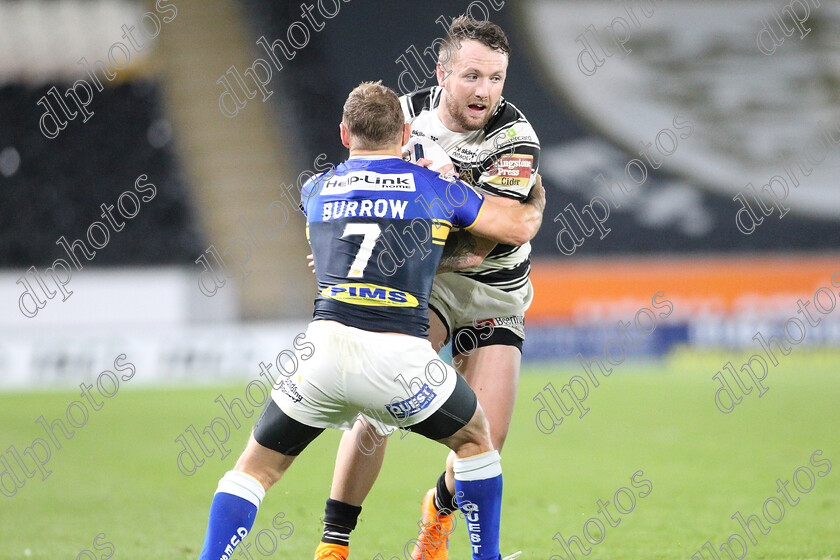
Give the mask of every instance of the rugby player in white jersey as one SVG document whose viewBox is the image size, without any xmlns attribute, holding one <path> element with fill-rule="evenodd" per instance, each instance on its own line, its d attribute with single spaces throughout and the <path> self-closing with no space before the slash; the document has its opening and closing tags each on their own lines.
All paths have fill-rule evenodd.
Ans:
<svg viewBox="0 0 840 560">
<path fill-rule="evenodd" d="M 538 136 L 522 113 L 502 96 L 510 52 L 506 35 L 497 25 L 461 16 L 453 20 L 448 35 L 440 45 L 437 78 L 439 86 L 401 97 L 402 108 L 414 136 L 422 136 L 437 142 L 452 159 L 459 177 L 502 205 L 520 206 L 538 180 L 539 148 Z M 451 339 L 453 343 L 453 363 L 475 392 L 488 419 L 493 447 L 500 451 L 505 441 L 511 420 L 519 376 L 525 312 L 533 296 L 530 280 L 530 244 L 514 245 L 496 244 L 461 230 L 449 235 L 429 302 L 430 318 L 429 340 L 438 351 Z M 337 507 L 360 507 L 379 473 L 384 455 L 384 444 L 368 455 L 356 443 L 368 427 L 360 421 L 353 431 L 344 434 L 339 449 L 330 497 L 325 514 L 324 542 L 343 543 L 352 528 L 337 523 L 334 511 Z M 423 500 L 420 536 L 412 555 L 413 560 L 446 560 L 452 526 L 454 481 L 450 473 L 454 454 L 449 454 L 448 467 Z"/>
<path fill-rule="evenodd" d="M 342 143 L 351 150 L 349 159 L 327 174 L 313 178 L 304 185 L 307 234 L 315 259 L 318 288 L 313 316 L 304 337 L 309 342 L 296 351 L 297 371 L 274 384 L 271 396 L 233 470 L 222 476 L 213 499 L 200 560 L 227 560 L 251 529 L 266 491 L 281 478 L 298 454 L 327 427 L 351 429 L 358 415 L 376 415 L 392 427 L 404 427 L 448 446 L 457 456 L 452 470 L 460 498 L 458 506 L 471 520 L 472 560 L 501 560 L 498 547 L 502 483 L 500 456 L 492 446 L 487 421 L 472 389 L 452 368 L 440 362 L 426 335 L 428 328 L 428 299 L 447 235 L 454 225 L 503 243 L 525 243 L 538 232 L 544 207 L 544 191 L 537 189 L 527 203 L 515 208 L 499 205 L 461 182 L 444 180 L 439 174 L 402 160 L 401 147 L 409 140 L 410 126 L 404 122 L 397 94 L 380 84 L 367 82 L 353 90 L 346 101 L 340 127 Z M 383 241 L 393 232 L 417 227 L 430 233 L 387 274 L 376 265 L 389 248 Z M 444 375 L 434 386 L 406 396 L 394 372 L 422 378 L 431 362 L 438 363 Z M 315 554 L 325 557 L 347 557 L 347 546 L 324 543 Z M 340 523 L 355 525 L 359 510 L 336 509 Z"/>
</svg>

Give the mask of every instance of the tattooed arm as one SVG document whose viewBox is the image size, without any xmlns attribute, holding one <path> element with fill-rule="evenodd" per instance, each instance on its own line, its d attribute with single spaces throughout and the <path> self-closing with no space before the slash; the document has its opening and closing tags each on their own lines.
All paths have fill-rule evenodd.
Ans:
<svg viewBox="0 0 840 560">
<path fill-rule="evenodd" d="M 474 236 L 469 232 L 462 229 L 448 235 L 444 248 L 442 257 L 436 273 L 450 272 L 478 266 L 495 247 L 498 242 L 482 237 Z M 536 184 L 523 204 L 511 198 L 485 195 L 488 199 L 492 199 L 494 206 L 503 207 L 530 207 L 526 212 L 527 218 L 531 223 L 528 229 L 528 239 L 533 238 L 540 226 L 545 203 L 545 194 L 540 175 L 536 175 Z M 513 229 L 507 226 L 500 229 L 507 231 Z M 498 229 L 485 227 L 480 229 Z M 505 216 L 497 216 L 500 220 Z"/>
<path fill-rule="evenodd" d="M 476 266 L 482 262 L 498 243 L 520 246 L 531 240 L 537 233 L 541 224 L 543 211 L 545 207 L 545 190 L 538 174 L 535 183 L 528 196 L 522 203 L 512 198 L 485 195 L 484 206 L 469 231 L 457 231 L 448 237 L 444 247 L 443 256 L 437 272 L 448 272 Z"/>
<path fill-rule="evenodd" d="M 476 237 L 464 230 L 458 230 L 448 236 L 444 248 L 442 257 L 436 273 L 449 272 L 469 268 L 479 265 L 483 260 L 493 249 L 497 244 L 493 241 Z"/>
</svg>

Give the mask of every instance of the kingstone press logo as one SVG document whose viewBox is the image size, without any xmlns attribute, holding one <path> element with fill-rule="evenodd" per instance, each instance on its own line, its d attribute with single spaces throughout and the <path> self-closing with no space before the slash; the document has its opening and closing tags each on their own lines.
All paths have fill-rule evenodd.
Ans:
<svg viewBox="0 0 840 560">
<path fill-rule="evenodd" d="M 496 174 L 511 176 L 518 176 L 520 172 L 519 169 L 522 168 L 529 171 L 532 167 L 533 156 L 529 155 L 512 154 L 501 158 L 494 163 L 493 169 Z"/>
<path fill-rule="evenodd" d="M 527 186 L 530 180 L 533 163 L 533 156 L 524 154 L 510 154 L 502 157 L 495 161 L 490 169 L 490 173 L 493 177 L 491 180 L 492 183 L 504 186 Z"/>
</svg>

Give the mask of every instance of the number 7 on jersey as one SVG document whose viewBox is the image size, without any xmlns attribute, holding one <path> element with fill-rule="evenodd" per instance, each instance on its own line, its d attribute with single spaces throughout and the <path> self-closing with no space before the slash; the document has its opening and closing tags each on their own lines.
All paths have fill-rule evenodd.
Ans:
<svg viewBox="0 0 840 560">
<path fill-rule="evenodd" d="M 379 225 L 375 223 L 347 223 L 341 238 L 352 236 L 362 235 L 363 238 L 355 258 L 351 264 L 347 276 L 349 278 L 362 278 L 364 271 L 367 266 L 370 259 L 376 242 L 381 233 Z"/>
</svg>

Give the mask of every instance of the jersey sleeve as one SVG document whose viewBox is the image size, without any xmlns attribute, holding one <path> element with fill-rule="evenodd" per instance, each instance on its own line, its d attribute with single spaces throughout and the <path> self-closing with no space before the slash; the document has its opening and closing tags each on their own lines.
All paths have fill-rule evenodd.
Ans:
<svg viewBox="0 0 840 560">
<path fill-rule="evenodd" d="M 304 216 L 309 217 L 308 203 L 312 198 L 312 194 L 308 194 L 313 192 L 313 183 L 310 179 L 304 185 L 301 190 L 301 199 L 299 203 L 298 207 Z"/>
<path fill-rule="evenodd" d="M 404 123 L 410 124 L 412 120 L 412 116 L 410 114 L 409 96 L 404 95 L 399 97 L 400 104 L 403 111 L 404 117 Z"/>
<path fill-rule="evenodd" d="M 453 180 L 452 183 L 447 185 L 451 196 L 448 200 L 451 204 L 454 211 L 453 218 L 453 225 L 459 227 L 466 229 L 472 228 L 482 211 L 485 201 L 484 196 L 469 185 L 459 180 Z"/>
<path fill-rule="evenodd" d="M 540 145 L 533 129 L 528 122 L 518 122 L 512 126 L 501 130 L 492 137 L 493 152 L 482 162 L 481 173 L 476 182 L 477 186 L 491 194 L 522 200 L 526 199 L 536 180 L 536 175 L 539 169 Z"/>
<path fill-rule="evenodd" d="M 299 204 L 299 208 L 304 215 L 308 217 L 310 207 L 317 200 L 317 196 L 321 191 L 324 185 L 335 173 L 334 169 L 330 171 L 324 172 L 307 180 L 301 188 L 300 194 L 302 199 Z"/>
<path fill-rule="evenodd" d="M 421 89 L 412 93 L 400 96 L 399 99 L 404 115 L 404 122 L 410 124 L 421 112 L 432 108 L 434 99 L 439 88 L 438 86 L 433 86 L 427 88 Z"/>
</svg>

